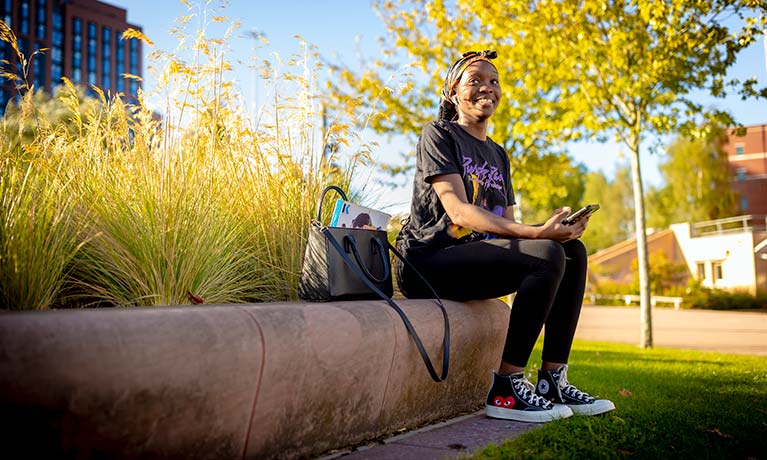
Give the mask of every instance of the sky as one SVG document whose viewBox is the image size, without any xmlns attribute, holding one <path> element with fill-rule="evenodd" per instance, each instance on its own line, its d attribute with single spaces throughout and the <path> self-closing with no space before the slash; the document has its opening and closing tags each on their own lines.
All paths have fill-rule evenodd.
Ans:
<svg viewBox="0 0 767 460">
<path fill-rule="evenodd" d="M 254 31 L 264 35 L 271 42 L 268 48 L 285 57 L 299 49 L 297 35 L 316 46 L 319 53 L 333 62 L 356 63 L 359 56 L 375 57 L 381 52 L 376 39 L 385 34 L 385 28 L 368 0 L 268 0 L 231 0 L 224 12 L 229 18 L 242 20 L 242 31 L 230 43 L 233 53 L 245 62 L 253 56 L 253 39 L 246 36 L 247 32 Z M 141 26 L 144 32 L 154 43 L 155 49 L 171 52 L 176 49 L 178 42 L 169 32 L 178 16 L 189 14 L 189 10 L 179 0 L 102 0 L 127 10 L 128 22 Z M 620 144 L 580 142 L 568 145 L 569 154 L 592 171 L 601 171 L 611 178 L 619 162 L 628 163 L 627 149 Z M 742 101 L 735 95 L 724 99 L 700 98 L 698 102 L 730 111 L 738 122 L 744 125 L 767 123 L 767 101 Z M 740 53 L 737 64 L 731 68 L 730 76 L 743 80 L 754 76 L 758 78 L 760 88 L 767 85 L 764 38 Z M 371 133 L 364 133 L 362 135 L 380 143 L 379 151 L 374 153 L 381 162 L 397 162 L 399 152 L 411 149 L 400 140 L 388 141 Z M 651 153 L 645 148 L 641 155 L 642 174 L 645 184 L 660 185 L 662 181 L 658 167 L 663 154 Z M 407 211 L 410 181 L 406 181 L 406 186 L 386 194 L 389 200 L 381 203 L 393 212 Z M 246 101 L 259 95 L 258 90 L 254 90 L 254 78 L 251 71 L 243 70 L 235 73 Z M 150 88 L 153 84 L 152 77 L 144 70 L 144 88 Z M 202 0 L 189 0 L 195 6 Z M 580 204 L 562 203 L 576 207 Z M 145 46 L 145 65 L 148 51 Z"/>
</svg>

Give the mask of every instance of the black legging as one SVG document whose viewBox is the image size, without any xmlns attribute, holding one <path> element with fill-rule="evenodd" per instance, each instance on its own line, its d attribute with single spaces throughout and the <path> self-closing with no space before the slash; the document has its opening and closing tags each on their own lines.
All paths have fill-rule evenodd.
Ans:
<svg viewBox="0 0 767 460">
<path fill-rule="evenodd" d="M 544 322 L 546 327 L 542 360 L 554 363 L 567 363 L 582 304 L 586 279 L 587 257 L 584 245 L 578 239 L 562 243 L 551 240 L 494 239 L 457 245 L 424 254 L 408 254 L 407 258 L 426 278 L 440 297 L 460 301 L 465 300 L 495 298 L 515 293 L 503 355 L 504 361 L 515 366 L 525 367 Z M 396 268 L 401 293 L 410 298 L 428 298 L 433 296 L 414 273 L 399 263 Z"/>
</svg>

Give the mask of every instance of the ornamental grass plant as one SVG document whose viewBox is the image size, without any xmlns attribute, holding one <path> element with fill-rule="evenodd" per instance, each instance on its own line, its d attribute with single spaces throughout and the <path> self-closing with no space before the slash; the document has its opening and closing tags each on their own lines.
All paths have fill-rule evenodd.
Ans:
<svg viewBox="0 0 767 460">
<path fill-rule="evenodd" d="M 0 167 L 0 267 L 0 309 L 40 309 L 74 306 L 176 305 L 202 301 L 215 304 L 295 299 L 306 236 L 321 190 L 330 183 L 349 189 L 354 172 L 367 163 L 368 148 L 360 143 L 344 155 L 328 153 L 327 145 L 350 145 L 357 135 L 340 119 L 325 127 L 316 88 L 321 68 L 316 51 L 301 42 L 301 52 L 284 62 L 276 55 L 259 65 L 263 80 L 273 97 L 254 113 L 248 113 L 231 75 L 227 44 L 239 25 L 204 11 L 180 18 L 174 32 L 179 39 L 178 54 L 153 51 L 149 56 L 158 83 L 151 96 L 165 101 L 162 110 L 153 109 L 141 89 L 134 101 L 90 87 L 98 99 L 95 105 L 67 79 L 53 98 L 69 112 L 64 122 L 50 119 L 32 88 L 26 84 L 26 71 L 4 76 L 15 79 L 24 96 L 17 112 L 18 130 L 8 117 L 3 118 Z M 150 41 L 139 32 L 128 30 L 122 38 Z M 2 40 L 16 43 L 11 31 L 4 26 Z M 208 28 L 227 27 L 219 36 L 210 36 Z M 198 29 L 187 33 L 193 17 L 198 20 Z M 29 65 L 19 52 L 19 63 Z"/>
</svg>

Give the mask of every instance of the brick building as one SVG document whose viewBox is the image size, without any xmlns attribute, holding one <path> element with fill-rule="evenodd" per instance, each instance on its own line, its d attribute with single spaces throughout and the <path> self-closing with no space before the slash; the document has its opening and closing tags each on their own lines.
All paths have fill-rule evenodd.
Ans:
<svg viewBox="0 0 767 460">
<path fill-rule="evenodd" d="M 128 24 L 125 10 L 97 0 L 0 0 L 0 19 L 10 26 L 18 38 L 19 49 L 29 58 L 36 49 L 49 48 L 45 53 L 36 55 L 32 60 L 29 70 L 29 82 L 51 94 L 64 75 L 73 82 L 87 87 L 96 86 L 107 92 L 123 93 L 128 100 L 136 96 L 139 86 L 138 80 L 123 78 L 123 74 L 142 75 L 142 43 L 138 39 L 120 40 L 122 32 L 128 28 L 142 30 L 139 26 Z M 0 83 L 0 113 L 4 112 L 7 102 L 17 94 L 12 83 L 6 80 Z M 7 43 L 0 43 L 0 58 L 16 63 L 15 55 Z"/>
<path fill-rule="evenodd" d="M 739 209 L 741 214 L 760 215 L 767 215 L 767 124 L 747 126 L 744 136 L 737 136 L 732 130 L 728 136 L 727 141 L 724 146 L 725 151 L 728 155 L 732 189 L 740 195 Z"/>
</svg>

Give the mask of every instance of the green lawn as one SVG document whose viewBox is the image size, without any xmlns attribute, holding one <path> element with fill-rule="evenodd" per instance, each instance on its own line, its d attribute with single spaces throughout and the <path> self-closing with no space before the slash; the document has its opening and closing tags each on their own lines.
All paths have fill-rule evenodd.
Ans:
<svg viewBox="0 0 767 460">
<path fill-rule="evenodd" d="M 608 398 L 615 402 L 617 409 L 605 415 L 593 417 L 575 417 L 546 424 L 516 439 L 497 446 L 491 445 L 474 455 L 472 459 L 691 459 L 767 459 L 767 358 L 665 349 L 641 350 L 635 346 L 576 341 L 571 355 L 568 376 L 570 382 L 592 394 Z M 540 341 L 530 362 L 540 363 Z M 531 380 L 535 382 L 536 370 Z"/>
</svg>

